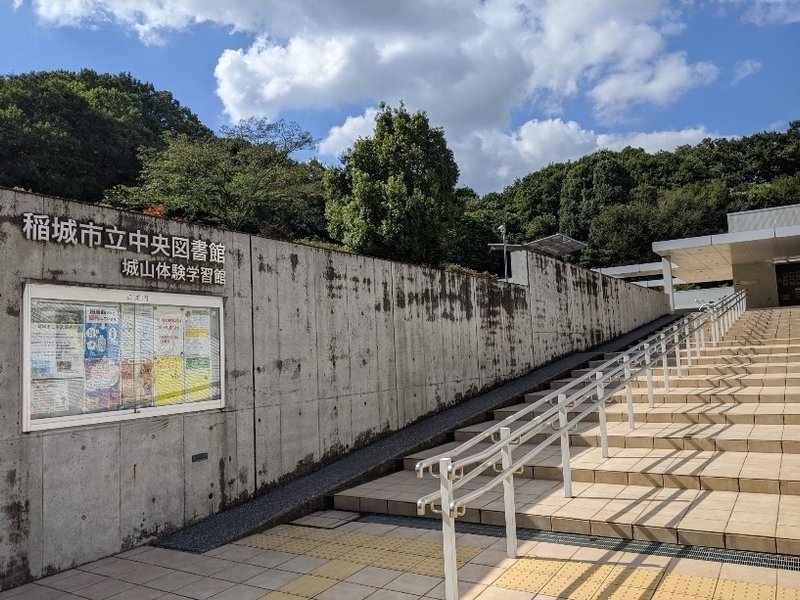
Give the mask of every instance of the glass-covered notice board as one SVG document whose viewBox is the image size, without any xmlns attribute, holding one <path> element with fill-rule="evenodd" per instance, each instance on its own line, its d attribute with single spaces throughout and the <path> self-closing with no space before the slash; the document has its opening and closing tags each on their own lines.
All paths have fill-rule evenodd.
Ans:
<svg viewBox="0 0 800 600">
<path fill-rule="evenodd" d="M 108 289 L 98 289 L 61 285 L 30 284 L 25 287 L 22 329 L 23 355 L 23 431 L 30 431 L 183 412 L 222 408 L 224 404 L 224 345 L 222 299 L 218 297 Z"/>
</svg>

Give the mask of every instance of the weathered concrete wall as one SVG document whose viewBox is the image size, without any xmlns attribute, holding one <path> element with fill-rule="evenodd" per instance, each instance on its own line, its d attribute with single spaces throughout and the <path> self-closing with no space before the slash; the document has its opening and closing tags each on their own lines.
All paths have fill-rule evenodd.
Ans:
<svg viewBox="0 0 800 600">
<path fill-rule="evenodd" d="M 0 189 L 0 332 L 7 343 L 0 345 L 0 589 L 108 555 L 207 516 L 286 477 L 301 473 L 372 439 L 560 356 L 607 340 L 668 312 L 667 296 L 540 256 L 528 256 L 529 286 L 518 286 L 382 260 L 345 254 Z M 221 295 L 225 301 L 226 409 L 34 433 L 21 433 L 20 304 L 26 282 L 59 282 L 79 285 Z M 63 216 L 129 229 L 217 239 L 226 243 L 227 284 L 210 290 L 195 285 L 125 279 L 120 273 L 120 259 L 136 254 L 26 241 L 20 230 L 24 211 Z M 191 456 L 207 451 L 208 460 L 192 463 Z"/>
</svg>

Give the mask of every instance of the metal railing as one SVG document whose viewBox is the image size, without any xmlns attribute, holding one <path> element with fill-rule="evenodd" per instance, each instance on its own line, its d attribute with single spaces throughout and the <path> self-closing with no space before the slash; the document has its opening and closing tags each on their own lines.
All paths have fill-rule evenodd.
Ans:
<svg viewBox="0 0 800 600">
<path fill-rule="evenodd" d="M 642 375 L 647 377 L 648 408 L 654 408 L 653 371 L 661 367 L 665 392 L 670 390 L 670 361 L 674 361 L 676 375 L 682 376 L 684 359 L 690 367 L 708 342 L 715 347 L 746 308 L 746 295 L 742 290 L 685 317 L 525 407 L 447 452 L 419 461 L 416 466 L 417 477 L 423 477 L 427 471 L 440 481 L 439 489 L 418 499 L 417 514 L 424 515 L 427 508 L 442 517 L 444 567 L 446 600 L 458 600 L 455 519 L 465 514 L 467 505 L 502 484 L 508 557 L 517 558 L 516 518 L 513 476 L 521 473 L 525 465 L 554 442 L 560 440 L 562 475 L 565 497 L 572 497 L 571 459 L 569 433 L 589 415 L 598 412 L 602 458 L 609 457 L 605 404 L 616 394 L 624 390 L 629 428 L 635 428 L 632 382 Z M 534 444 L 523 454 L 514 458 L 512 449 L 528 442 Z M 469 483 L 488 472 L 493 475 L 489 481 L 479 485 Z"/>
</svg>

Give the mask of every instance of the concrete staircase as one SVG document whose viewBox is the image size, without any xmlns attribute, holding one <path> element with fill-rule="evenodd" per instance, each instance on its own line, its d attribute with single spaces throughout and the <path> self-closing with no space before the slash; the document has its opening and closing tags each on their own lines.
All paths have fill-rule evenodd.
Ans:
<svg viewBox="0 0 800 600">
<path fill-rule="evenodd" d="M 645 377 L 633 387 L 635 427 L 630 430 L 623 392 L 607 408 L 609 457 L 601 457 L 598 423 L 586 419 L 571 436 L 573 498 L 564 498 L 559 445 L 535 457 L 515 479 L 517 526 L 563 532 L 800 555 L 800 308 L 749 310 L 736 322 L 716 348 L 709 347 L 678 375 L 676 367 L 670 367 L 670 391 L 663 389 L 663 371 L 656 371 L 655 409 L 648 409 Z M 417 498 L 438 488 L 437 480 L 416 478 L 413 468 L 418 460 L 443 452 L 525 406 L 521 404 L 493 412 L 494 420 L 455 431 L 455 441 L 405 458 L 403 471 L 339 493 L 333 498 L 337 509 L 415 516 Z M 461 520 L 504 525 L 501 487 L 472 503 Z M 526 395 L 526 403 L 545 395 L 546 391 Z M 488 481 L 482 476 L 469 483 L 477 487 Z M 570 380 L 553 381 L 554 389 Z M 572 372 L 573 378 L 587 372 L 583 369 Z"/>
</svg>

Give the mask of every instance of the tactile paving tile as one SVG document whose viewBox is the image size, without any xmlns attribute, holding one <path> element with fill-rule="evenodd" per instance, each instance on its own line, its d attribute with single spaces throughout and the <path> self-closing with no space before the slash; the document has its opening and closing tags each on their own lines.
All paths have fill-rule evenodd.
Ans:
<svg viewBox="0 0 800 600">
<path fill-rule="evenodd" d="M 668 592 L 679 595 L 707 598 L 712 598 L 717 584 L 717 580 L 713 578 L 673 573 L 669 573 L 664 575 L 657 589 L 660 592 Z"/>
<path fill-rule="evenodd" d="M 512 567 L 492 583 L 493 586 L 511 589 L 533 593 L 536 593 L 552 579 L 552 574 L 529 571 Z"/>
<path fill-rule="evenodd" d="M 441 543 L 435 542 L 411 540 L 410 542 L 402 545 L 402 551 L 409 554 L 416 554 L 421 556 L 436 557 L 441 557 L 443 552 L 443 547 Z M 459 549 L 457 546 L 457 554 Z"/>
<path fill-rule="evenodd" d="M 312 571 L 310 574 L 322 577 L 339 580 L 343 580 L 364 568 L 367 565 L 343 560 L 330 560 L 329 562 Z"/>
<path fill-rule="evenodd" d="M 546 596 L 552 596 L 577 600 L 591 600 L 597 593 L 603 581 L 596 579 L 571 579 L 567 577 L 561 577 L 557 574 L 540 589 L 539 593 Z"/>
<path fill-rule="evenodd" d="M 334 585 L 339 582 L 337 580 L 311 575 L 305 575 L 288 583 L 281 587 L 278 591 L 306 598 L 313 598 Z"/>
<path fill-rule="evenodd" d="M 601 586 L 592 600 L 651 600 L 656 590 L 622 586 L 605 588 Z"/>
<path fill-rule="evenodd" d="M 297 538 L 284 537 L 276 535 L 266 535 L 251 538 L 247 541 L 246 546 L 269 550 L 275 549 L 286 543 Z"/>
<path fill-rule="evenodd" d="M 612 574 L 616 581 L 619 581 L 622 586 L 645 589 L 656 589 L 661 581 L 663 576 L 662 572 L 650 569 L 620 568 L 620 572 Z"/>
<path fill-rule="evenodd" d="M 350 547 L 348 550 L 346 555 L 348 560 L 359 563 L 370 564 L 387 554 L 386 550 L 364 547 L 365 548 Z M 335 558 L 342 558 L 341 554 Z"/>
<path fill-rule="evenodd" d="M 326 542 L 331 541 L 337 541 L 343 536 L 344 532 L 338 532 L 325 529 L 317 529 L 306 527 L 292 527 L 291 530 L 298 530 L 295 535 L 289 537 L 299 537 L 303 539 L 322 541 Z"/>
<path fill-rule="evenodd" d="M 306 553 L 320 545 L 320 542 L 312 540 L 308 540 L 300 538 L 283 538 L 285 542 L 271 548 L 277 550 L 284 552 L 296 554 L 302 554 Z"/>
<path fill-rule="evenodd" d="M 516 567 L 527 571 L 550 574 L 554 574 L 560 570 L 566 563 L 567 561 L 537 558 L 521 558 L 514 567 Z"/>
<path fill-rule="evenodd" d="M 400 571 L 409 572 L 418 565 L 427 560 L 426 558 L 417 555 L 394 552 L 389 552 L 371 563 L 372 566 Z"/>
<path fill-rule="evenodd" d="M 776 600 L 800 600 L 800 589 L 778 587 L 777 589 Z"/>
<path fill-rule="evenodd" d="M 719 580 L 713 598 L 716 600 L 737 600 L 741 599 L 752 600 L 775 600 L 776 596 L 776 588 L 773 586 L 748 582 L 729 580 Z"/>
<path fill-rule="evenodd" d="M 406 545 L 406 541 L 401 538 L 394 538 L 365 534 L 361 534 L 353 532 L 343 532 L 338 539 L 338 543 L 360 547 L 364 547 L 388 550 L 392 550 L 400 547 Z"/>
<path fill-rule="evenodd" d="M 319 558 L 323 558 L 331 560 L 335 559 L 339 559 L 344 556 L 351 558 L 354 547 L 335 543 L 322 543 L 306 552 L 305 554 Z"/>
<path fill-rule="evenodd" d="M 444 576 L 444 563 L 442 559 L 437 559 L 428 557 L 424 559 L 419 563 L 407 571 L 414 574 L 443 578 Z"/>
</svg>

